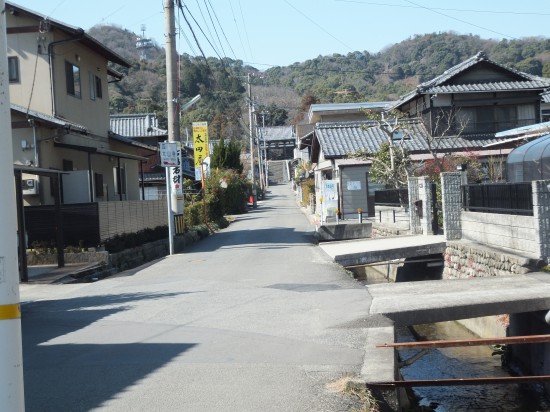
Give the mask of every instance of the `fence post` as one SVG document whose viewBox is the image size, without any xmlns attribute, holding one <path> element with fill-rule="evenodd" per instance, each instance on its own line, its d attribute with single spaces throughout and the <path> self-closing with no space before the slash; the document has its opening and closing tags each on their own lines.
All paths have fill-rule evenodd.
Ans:
<svg viewBox="0 0 550 412">
<path fill-rule="evenodd" d="M 461 221 L 462 199 L 461 192 L 462 176 L 462 172 L 445 172 L 441 174 L 441 182 L 443 218 L 443 227 L 446 240 L 456 240 L 461 239 L 462 235 L 461 228 Z"/>
</svg>

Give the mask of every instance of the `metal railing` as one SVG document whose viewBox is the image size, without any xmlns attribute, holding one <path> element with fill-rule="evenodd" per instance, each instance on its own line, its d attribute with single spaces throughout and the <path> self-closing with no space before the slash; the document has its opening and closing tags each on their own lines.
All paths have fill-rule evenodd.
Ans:
<svg viewBox="0 0 550 412">
<path fill-rule="evenodd" d="M 532 216 L 533 212 L 532 185 L 529 181 L 524 183 L 508 183 L 478 184 L 466 185 L 462 187 L 462 192 L 463 206 L 464 210 L 471 211 L 489 213 L 495 213 Z"/>
<path fill-rule="evenodd" d="M 401 188 L 399 189 L 389 189 L 379 190 L 375 191 L 375 205 L 388 206 L 408 206 L 408 188 Z"/>
</svg>

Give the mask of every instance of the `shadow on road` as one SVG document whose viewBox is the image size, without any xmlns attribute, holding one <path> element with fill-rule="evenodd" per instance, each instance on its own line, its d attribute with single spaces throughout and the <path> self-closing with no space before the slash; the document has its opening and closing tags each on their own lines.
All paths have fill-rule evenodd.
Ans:
<svg viewBox="0 0 550 412">
<path fill-rule="evenodd" d="M 123 343 L 133 339 L 114 329 L 112 341 L 122 343 L 94 344 L 94 335 L 88 332 L 70 335 L 83 330 L 99 320 L 129 309 L 135 301 L 150 299 L 164 299 L 179 295 L 181 293 L 166 293 L 156 294 L 134 293 L 136 294 L 105 295 L 33 302 L 22 304 L 23 353 L 26 411 L 36 411 L 91 410 L 112 399 L 176 357 L 195 346 L 193 343 Z"/>
</svg>

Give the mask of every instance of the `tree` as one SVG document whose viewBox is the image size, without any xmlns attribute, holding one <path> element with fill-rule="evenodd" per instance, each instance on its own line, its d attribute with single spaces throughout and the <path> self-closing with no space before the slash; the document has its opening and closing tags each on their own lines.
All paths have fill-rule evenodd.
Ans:
<svg viewBox="0 0 550 412">
<path fill-rule="evenodd" d="M 222 135 L 219 142 L 220 143 L 214 145 L 211 156 L 211 168 L 233 170 L 240 174 L 243 170 L 243 166 L 240 159 L 241 149 L 240 144 L 233 140 L 226 144 Z"/>
</svg>

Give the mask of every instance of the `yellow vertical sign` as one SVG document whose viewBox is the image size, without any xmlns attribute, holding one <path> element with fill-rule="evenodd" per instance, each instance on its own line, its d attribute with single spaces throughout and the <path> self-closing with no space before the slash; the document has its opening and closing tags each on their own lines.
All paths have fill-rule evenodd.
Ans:
<svg viewBox="0 0 550 412">
<path fill-rule="evenodd" d="M 208 141 L 208 127 L 207 122 L 192 122 L 193 134 L 194 160 L 195 170 L 196 170 L 201 168 L 201 164 L 205 158 L 209 156 Z"/>
</svg>

